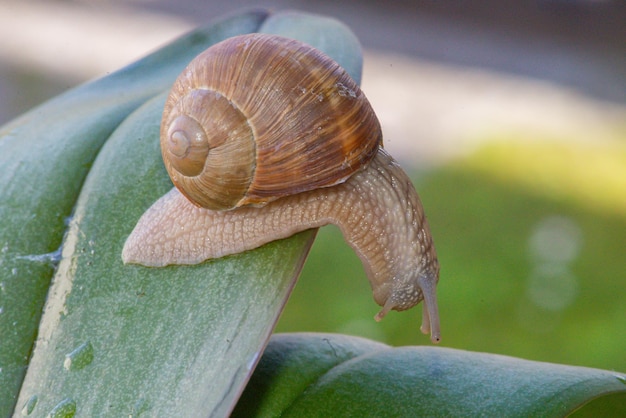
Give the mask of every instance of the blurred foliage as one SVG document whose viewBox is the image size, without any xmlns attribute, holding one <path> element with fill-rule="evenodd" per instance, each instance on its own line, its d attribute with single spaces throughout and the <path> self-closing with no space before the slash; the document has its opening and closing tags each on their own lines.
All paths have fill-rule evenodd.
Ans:
<svg viewBox="0 0 626 418">
<path fill-rule="evenodd" d="M 526 188 L 533 192 L 570 201 L 574 205 L 618 215 L 626 216 L 626 140 L 622 143 L 595 141 L 589 141 L 584 143 L 549 140 L 524 141 L 520 140 L 491 142 L 464 163 L 469 168 L 507 182 L 513 182 Z"/>
<path fill-rule="evenodd" d="M 442 346 L 510 355 L 529 359 L 626 371 L 626 307 L 624 291 L 626 280 L 626 211 L 619 209 L 626 197 L 624 189 L 614 190 L 625 179 L 626 163 L 623 149 L 608 149 L 581 144 L 568 145 L 546 141 L 501 141 L 488 143 L 470 156 L 413 177 L 424 204 L 433 232 L 442 268 L 438 291 L 442 324 Z M 371 338 L 393 345 L 428 344 L 428 339 L 419 333 L 420 309 L 390 314 L 379 324 L 371 319 L 377 311 L 359 260 L 345 243 L 337 229 L 326 227 L 321 230 L 299 281 L 279 323 L 277 331 L 310 331 L 339 332 Z"/>
</svg>

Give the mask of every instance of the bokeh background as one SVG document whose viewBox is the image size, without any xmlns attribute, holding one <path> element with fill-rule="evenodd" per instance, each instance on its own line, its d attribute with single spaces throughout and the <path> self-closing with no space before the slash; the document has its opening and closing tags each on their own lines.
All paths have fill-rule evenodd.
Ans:
<svg viewBox="0 0 626 418">
<path fill-rule="evenodd" d="M 626 371 L 626 24 L 626 3 L 620 0 L 450 1 L 267 1 L 263 3 L 239 0 L 225 2 L 184 0 L 24 2 L 0 0 L 0 123 L 77 84 L 110 73 L 197 25 L 244 8 L 264 6 L 274 10 L 296 9 L 333 16 L 348 24 L 362 41 L 365 56 L 363 89 L 380 117 L 387 147 L 412 176 L 426 208 L 442 267 L 439 292 L 443 346 L 518 356 L 529 359 Z M 322 228 L 299 281 L 279 323 L 277 331 L 324 331 L 364 336 L 392 344 L 429 344 L 428 338 L 420 334 L 421 309 L 389 314 L 381 323 L 374 322 L 375 306 L 361 264 L 334 227 Z"/>
</svg>

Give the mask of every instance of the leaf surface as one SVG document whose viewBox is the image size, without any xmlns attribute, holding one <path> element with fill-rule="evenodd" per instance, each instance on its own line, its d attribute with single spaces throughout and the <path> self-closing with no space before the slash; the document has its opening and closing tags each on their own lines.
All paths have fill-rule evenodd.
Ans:
<svg viewBox="0 0 626 418">
<path fill-rule="evenodd" d="M 145 412 L 153 416 L 226 416 L 234 405 L 262 351 L 289 294 L 316 233 L 310 230 L 286 240 L 275 242 L 254 251 L 193 266 L 175 266 L 159 269 L 122 265 L 121 252 L 124 241 L 143 212 L 172 186 L 161 160 L 158 137 L 161 114 L 167 91 L 181 67 L 202 49 L 233 34 L 258 31 L 267 14 L 255 12 L 236 16 L 189 35 L 186 42 L 177 42 L 143 61 L 144 70 L 158 74 L 161 80 L 128 105 L 118 102 L 126 88 L 145 83 L 140 73 L 101 80 L 101 88 L 67 94 L 83 112 L 79 118 L 87 126 L 78 132 L 65 120 L 54 122 L 58 132 L 72 132 L 68 139 L 59 134 L 45 138 L 33 159 L 34 164 L 48 156 L 52 174 L 46 177 L 50 182 L 73 180 L 73 184 L 68 194 L 45 193 L 62 207 L 53 236 L 59 241 L 64 231 L 63 220 L 73 211 L 51 287 L 47 286 L 55 265 L 49 264 L 41 280 L 38 313 L 47 290 L 48 295 L 35 346 L 15 411 L 42 416 L 55 411 L 69 411 L 67 416 L 123 416 Z M 322 17 L 298 15 L 299 30 L 314 44 L 315 34 L 336 25 L 333 31 L 340 55 L 326 49 L 340 61 L 347 51 L 361 55 L 353 35 L 340 23 Z M 42 123 L 67 110 L 60 98 L 42 107 L 35 122 L 26 117 L 6 130 L 12 139 L 17 125 L 25 127 L 19 137 L 30 142 L 35 135 L 31 123 Z M 94 119 L 103 128 L 87 156 L 76 163 L 63 152 L 46 153 L 46 147 L 66 151 L 92 133 Z M 50 207 L 41 202 L 43 196 L 30 197 L 19 204 L 28 211 L 37 206 L 49 216 Z M 9 147 L 12 157 L 7 159 L 7 172 L 16 174 L 18 167 L 9 163 L 21 157 Z M 12 304 L 32 302 L 33 296 L 11 294 Z M 58 244 L 52 241 L 44 251 L 30 248 L 19 253 L 36 254 L 54 250 Z M 32 330 L 24 345 L 29 349 L 39 317 L 30 318 Z M 296 15 L 274 15 L 272 21 L 283 23 Z M 39 218 L 37 228 L 48 228 L 50 220 Z M 15 375 L 10 383 L 17 388 L 22 377 Z M 23 374 L 28 353 L 26 349 L 20 370 Z M 23 237 L 26 244 L 35 239 L 32 235 Z M 14 394 L 9 394 L 7 405 L 12 406 Z M 16 186 L 13 194 L 23 197 Z M 273 33 L 271 24 L 263 29 Z M 9 220 L 17 218 L 9 212 Z"/>
<path fill-rule="evenodd" d="M 51 279 L 60 256 L 59 248 L 85 178 L 102 145 L 125 117 L 144 102 L 165 90 L 189 61 L 209 45 L 234 34 L 256 30 L 268 14 L 264 12 L 251 12 L 225 19 L 207 27 L 198 29 L 140 60 L 106 77 L 73 89 L 39 106 L 0 128 L 0 311 L 0 416 L 7 416 L 13 408 L 27 365 Z"/>
<path fill-rule="evenodd" d="M 506 356 L 427 346 L 392 347 L 361 338 L 330 334 L 304 334 L 278 334 L 273 336 L 233 416 L 240 417 L 268 417 L 273 416 L 296 417 L 381 417 L 454 416 L 561 417 L 597 398 L 603 411 L 626 406 L 626 374 L 588 368 L 530 361 Z"/>
</svg>

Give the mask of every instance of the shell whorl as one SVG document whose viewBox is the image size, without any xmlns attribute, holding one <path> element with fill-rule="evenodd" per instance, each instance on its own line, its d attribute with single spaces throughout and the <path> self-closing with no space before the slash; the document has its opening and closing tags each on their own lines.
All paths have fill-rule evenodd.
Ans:
<svg viewBox="0 0 626 418">
<path fill-rule="evenodd" d="M 281 197 L 341 183 L 368 163 L 376 153 L 382 137 L 379 123 L 365 96 L 343 68 L 325 54 L 301 42 L 273 35 L 250 34 L 230 38 L 206 50 L 192 61 L 176 81 L 166 102 L 161 129 L 161 146 L 166 167 L 176 187 L 194 204 L 211 209 L 228 209 L 249 204 L 260 205 Z"/>
</svg>

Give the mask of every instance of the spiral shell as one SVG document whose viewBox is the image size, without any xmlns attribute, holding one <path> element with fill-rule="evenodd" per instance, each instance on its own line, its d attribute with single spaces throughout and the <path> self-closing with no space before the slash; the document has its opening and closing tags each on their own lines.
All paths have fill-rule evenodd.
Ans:
<svg viewBox="0 0 626 418">
<path fill-rule="evenodd" d="M 365 167 L 375 155 L 382 140 L 381 126 L 364 94 L 343 68 L 325 54 L 299 41 L 273 35 L 250 34 L 230 38 L 211 47 L 194 59 L 177 79 L 166 102 L 161 127 L 161 148 L 166 167 L 175 186 L 192 202 L 198 206 L 216 210 L 224 210 L 246 205 L 261 205 L 281 197 L 342 183 L 355 172 Z"/>
</svg>

